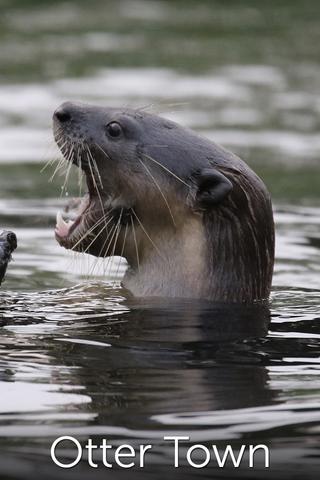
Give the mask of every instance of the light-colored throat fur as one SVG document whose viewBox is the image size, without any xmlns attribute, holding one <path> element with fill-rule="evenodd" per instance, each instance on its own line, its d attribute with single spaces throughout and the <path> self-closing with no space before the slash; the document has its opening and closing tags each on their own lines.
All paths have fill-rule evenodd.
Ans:
<svg viewBox="0 0 320 480">
<path fill-rule="evenodd" d="M 137 297 L 153 296 L 187 298 L 204 298 L 209 296 L 208 288 L 206 284 L 208 256 L 204 225 L 200 216 L 193 215 L 186 222 L 177 229 L 159 229 L 156 234 L 152 233 L 153 247 L 150 240 L 141 236 L 139 246 L 139 265 L 134 261 L 129 262 L 129 268 L 123 280 L 123 285 L 131 291 Z"/>
</svg>

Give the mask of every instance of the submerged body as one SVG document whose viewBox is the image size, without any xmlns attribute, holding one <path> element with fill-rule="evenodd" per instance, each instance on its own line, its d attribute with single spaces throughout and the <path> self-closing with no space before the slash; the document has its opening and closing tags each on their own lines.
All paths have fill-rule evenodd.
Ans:
<svg viewBox="0 0 320 480">
<path fill-rule="evenodd" d="M 13 232 L 7 231 L 2 231 L 0 234 L 0 286 L 4 278 L 8 264 L 11 259 L 11 255 L 17 246 L 17 241 L 16 236 Z"/>
<path fill-rule="evenodd" d="M 65 158 L 83 170 L 87 180 L 88 194 L 68 207 L 64 213 L 57 216 L 56 239 L 64 247 L 98 256 L 121 255 L 130 264 L 122 284 L 136 296 L 153 296 L 199 298 L 225 302 L 251 302 L 267 299 L 270 292 L 274 259 L 274 226 L 270 196 L 262 180 L 240 159 L 220 146 L 171 121 L 139 110 L 104 108 L 79 104 L 65 103 L 54 114 L 54 136 Z"/>
</svg>

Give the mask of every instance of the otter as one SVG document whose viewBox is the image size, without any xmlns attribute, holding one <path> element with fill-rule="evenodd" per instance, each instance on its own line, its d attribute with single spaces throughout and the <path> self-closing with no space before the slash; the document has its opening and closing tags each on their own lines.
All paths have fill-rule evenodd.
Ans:
<svg viewBox="0 0 320 480">
<path fill-rule="evenodd" d="M 270 194 L 261 179 L 237 156 L 193 131 L 165 118 L 137 109 L 120 109 L 65 102 L 53 114 L 54 139 L 68 163 L 78 166 L 85 174 L 88 192 L 83 198 L 74 200 L 64 211 L 58 213 L 55 236 L 61 246 L 100 257 L 119 255 L 126 258 L 129 266 L 121 283 L 135 296 L 196 298 L 229 303 L 250 303 L 269 299 L 274 261 L 274 225 Z"/>
<path fill-rule="evenodd" d="M 7 268 L 7 266 L 12 257 L 12 253 L 17 247 L 17 240 L 16 236 L 13 232 L 4 230 L 0 235 L 0 286 L 3 281 Z"/>
</svg>

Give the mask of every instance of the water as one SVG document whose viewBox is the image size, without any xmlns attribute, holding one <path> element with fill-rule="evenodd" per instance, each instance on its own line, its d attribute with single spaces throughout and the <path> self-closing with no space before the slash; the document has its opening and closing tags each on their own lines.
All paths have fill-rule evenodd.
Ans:
<svg viewBox="0 0 320 480">
<path fill-rule="evenodd" d="M 219 468 L 215 465 L 199 470 L 182 467 L 171 474 L 183 478 L 315 478 L 319 468 L 319 335 L 320 294 L 319 109 L 319 2 L 269 2 L 258 7 L 254 1 L 234 2 L 184 1 L 80 2 L 14 2 L 1 1 L 0 96 L 0 226 L 15 230 L 20 243 L 0 293 L 0 382 L 0 410 L 1 478 L 34 478 L 35 474 L 48 478 L 105 478 L 109 471 L 89 468 L 85 463 L 71 470 L 58 469 L 49 458 L 50 444 L 60 435 L 72 435 L 80 440 L 108 438 L 113 445 L 150 443 L 154 445 L 145 468 L 137 472 L 146 478 L 163 478 L 173 460 L 172 447 L 162 440 L 164 435 L 181 434 L 191 436 L 191 443 L 226 445 L 265 444 L 270 448 L 271 469 Z M 55 107 L 67 99 L 116 105 L 145 106 L 195 129 L 240 154 L 263 177 L 273 195 L 277 235 L 275 272 L 271 300 L 271 323 L 267 309 L 243 309 L 209 305 L 198 302 L 136 301 L 119 287 L 116 272 L 126 266 L 117 259 L 107 264 L 64 251 L 52 237 L 56 211 L 66 202 L 65 191 L 60 199 L 63 177 L 48 183 L 53 169 L 39 170 L 58 153 L 52 139 L 50 118 Z M 77 175 L 75 171 L 67 195 L 77 193 Z M 135 472 L 123 470 L 112 474 L 123 479 Z M 64 450 L 65 458 L 73 458 L 71 449 Z"/>
</svg>

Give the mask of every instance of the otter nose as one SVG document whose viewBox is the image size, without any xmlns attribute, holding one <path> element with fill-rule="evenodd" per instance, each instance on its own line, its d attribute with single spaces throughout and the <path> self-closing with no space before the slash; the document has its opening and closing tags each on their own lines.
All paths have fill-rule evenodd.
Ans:
<svg viewBox="0 0 320 480">
<path fill-rule="evenodd" d="M 71 110 L 68 104 L 63 104 L 55 110 L 54 115 L 54 116 L 59 122 L 64 123 L 65 123 L 71 120 L 72 116 L 71 115 Z"/>
</svg>

